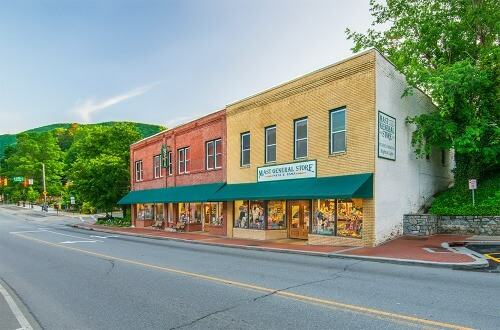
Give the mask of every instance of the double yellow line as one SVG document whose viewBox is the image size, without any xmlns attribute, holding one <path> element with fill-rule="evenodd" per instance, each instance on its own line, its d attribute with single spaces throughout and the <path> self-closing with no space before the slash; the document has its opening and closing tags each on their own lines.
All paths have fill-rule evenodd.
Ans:
<svg viewBox="0 0 500 330">
<path fill-rule="evenodd" d="M 498 263 L 500 263 L 500 258 L 493 257 L 492 255 L 500 255 L 500 252 L 492 252 L 494 253 L 484 254 L 487 258 L 488 258 Z"/>
<path fill-rule="evenodd" d="M 263 292 L 280 296 L 289 299 L 309 303 L 324 308 L 338 310 L 346 310 L 371 317 L 415 327 L 426 328 L 430 326 L 441 328 L 466 330 L 471 328 L 429 320 L 403 315 L 355 305 L 346 304 L 339 302 L 301 295 L 289 292 L 233 281 L 211 276 L 193 273 L 166 267 L 158 266 L 98 253 L 77 248 L 62 245 L 23 235 L 19 233 L 10 233 L 14 235 L 41 243 L 75 251 L 86 254 L 143 267 L 159 270 L 182 275 L 201 279 L 235 286 L 249 290 Z"/>
</svg>

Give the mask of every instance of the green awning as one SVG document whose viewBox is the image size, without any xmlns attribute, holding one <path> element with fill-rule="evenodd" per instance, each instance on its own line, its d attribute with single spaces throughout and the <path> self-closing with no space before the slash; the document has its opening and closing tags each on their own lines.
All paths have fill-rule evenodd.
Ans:
<svg viewBox="0 0 500 330">
<path fill-rule="evenodd" d="M 318 178 L 285 180 L 254 183 L 234 184 L 229 184 L 223 187 L 210 197 L 209 201 L 253 200 L 272 200 L 295 199 L 311 199 L 334 198 L 344 199 L 345 198 L 373 198 L 373 173 L 328 177 Z"/>
<path fill-rule="evenodd" d="M 204 184 L 199 185 L 179 186 L 154 189 L 140 190 L 131 191 L 118 202 L 118 204 L 158 203 L 170 203 L 193 202 L 202 202 L 206 201 L 218 190 L 225 185 L 225 181 L 220 183 Z"/>
</svg>

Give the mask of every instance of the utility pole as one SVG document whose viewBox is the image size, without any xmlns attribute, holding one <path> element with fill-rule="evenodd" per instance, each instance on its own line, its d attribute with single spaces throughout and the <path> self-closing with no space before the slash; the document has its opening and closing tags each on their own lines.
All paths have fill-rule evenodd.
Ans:
<svg viewBox="0 0 500 330">
<path fill-rule="evenodd" d="M 42 165 L 42 170 L 43 188 L 44 202 L 44 206 L 45 210 L 48 210 L 47 205 L 47 196 L 46 198 L 47 193 L 46 188 L 45 171 L 45 166 L 43 162 Z"/>
</svg>

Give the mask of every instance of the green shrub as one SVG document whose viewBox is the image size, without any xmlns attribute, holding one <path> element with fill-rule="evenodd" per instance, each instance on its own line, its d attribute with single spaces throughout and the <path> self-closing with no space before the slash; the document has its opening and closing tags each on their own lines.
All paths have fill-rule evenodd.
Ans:
<svg viewBox="0 0 500 330">
<path fill-rule="evenodd" d="M 472 205 L 472 194 L 467 185 L 455 186 L 441 193 L 432 204 L 429 210 L 429 214 L 444 215 L 500 215 L 500 173 L 495 173 L 477 181 L 477 188 L 474 193 L 475 197 L 475 206 Z"/>
<path fill-rule="evenodd" d="M 111 219 L 106 219 L 108 220 L 101 219 L 97 221 L 97 224 L 102 225 L 117 227 L 130 227 L 131 225 L 131 220 L 129 214 L 127 217 L 123 218 L 119 217 L 115 217 Z"/>
</svg>

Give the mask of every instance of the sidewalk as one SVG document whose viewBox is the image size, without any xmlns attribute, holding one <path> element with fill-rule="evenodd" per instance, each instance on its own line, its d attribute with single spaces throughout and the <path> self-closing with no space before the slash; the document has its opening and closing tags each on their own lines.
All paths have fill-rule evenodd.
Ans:
<svg viewBox="0 0 500 330">
<path fill-rule="evenodd" d="M 487 259 L 482 255 L 466 248 L 463 243 L 468 242 L 490 241 L 500 245 L 500 237 L 483 237 L 460 235 L 439 235 L 420 237 L 401 237 L 373 248 L 368 247 L 322 246 L 308 245 L 306 241 L 287 239 L 268 241 L 261 241 L 213 236 L 203 233 L 196 233 L 174 232 L 149 228 L 115 227 L 102 226 L 89 223 L 81 223 L 73 226 L 83 229 L 158 239 L 164 239 L 181 241 L 199 244 L 207 244 L 246 249 L 274 251 L 275 252 L 313 255 L 334 258 L 352 258 L 380 262 L 461 269 L 487 268 L 489 264 Z"/>
</svg>

